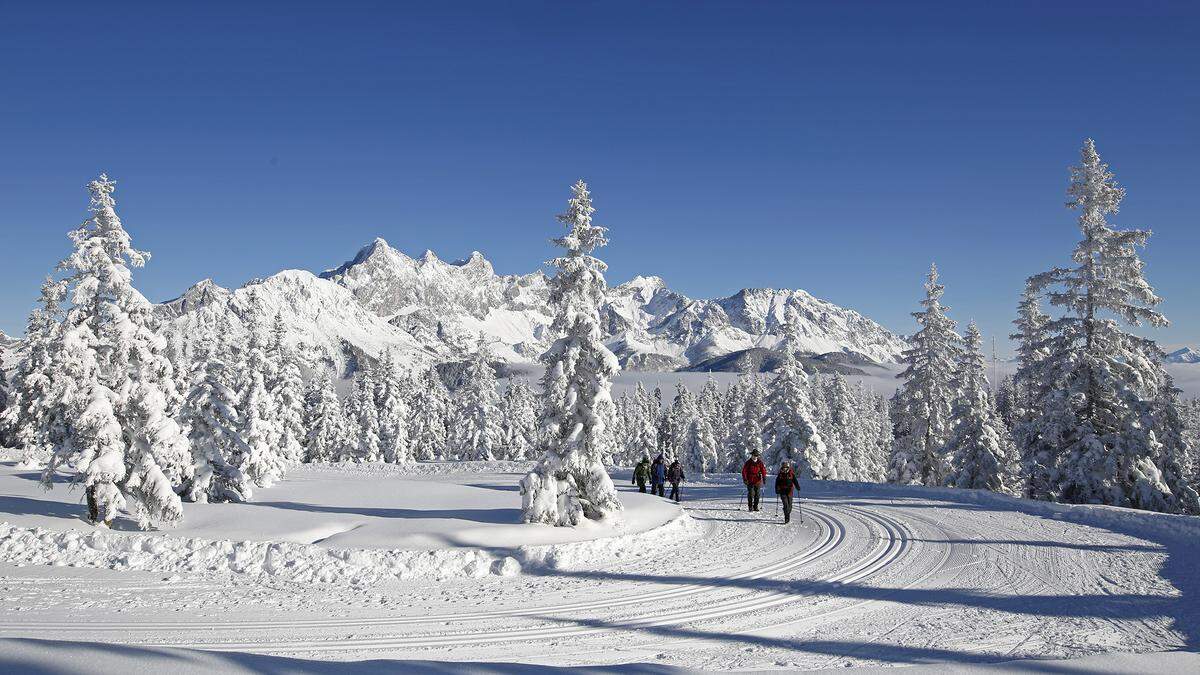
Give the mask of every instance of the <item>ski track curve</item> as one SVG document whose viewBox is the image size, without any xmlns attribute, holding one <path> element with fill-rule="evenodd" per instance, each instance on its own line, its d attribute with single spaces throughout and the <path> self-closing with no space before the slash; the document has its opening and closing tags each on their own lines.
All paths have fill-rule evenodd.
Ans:
<svg viewBox="0 0 1200 675">
<path fill-rule="evenodd" d="M 561 602 L 522 602 L 521 592 L 496 579 L 487 581 L 497 600 L 494 611 L 464 610 L 454 586 L 440 593 L 435 588 L 399 615 L 175 620 L 118 620 L 110 613 L 79 622 L 26 620 L 12 615 L 0 620 L 0 636 L 29 637 L 49 634 L 82 640 L 97 633 L 122 644 L 344 659 L 387 656 L 417 658 L 494 659 L 497 654 L 520 652 L 524 661 L 605 662 L 613 658 L 652 659 L 661 652 L 664 632 L 671 635 L 675 651 L 688 644 L 700 650 L 735 636 L 777 636 L 781 639 L 829 630 L 830 622 L 845 622 L 862 644 L 914 630 L 910 626 L 962 611 L 956 607 L 908 606 L 893 598 L 910 589 L 978 588 L 1017 595 L 1054 592 L 1047 575 L 1055 575 L 1069 560 L 1011 558 L 984 521 L 944 516 L 955 506 L 932 499 L 917 504 L 821 490 L 803 503 L 804 525 L 785 529 L 763 515 L 746 514 L 730 491 L 718 489 L 717 494 L 685 504 L 692 516 L 706 523 L 703 539 L 677 542 L 667 556 L 686 556 L 682 569 L 703 575 L 672 574 L 660 550 L 653 558 L 625 560 L 599 568 L 526 570 L 526 586 L 544 595 L 561 590 Z M 1034 625 L 1020 635 L 983 636 L 981 645 L 998 654 L 1017 652 L 1027 643 L 1053 639 Z M 1122 633 L 1144 633 L 1147 644 L 1162 642 L 1161 630 L 1143 620 L 1113 628 Z M 828 658 L 826 668 L 859 658 L 857 646 Z M 758 563 L 750 563 L 738 550 L 760 550 Z M 839 586 L 860 585 L 858 593 L 840 593 Z M 723 564 L 731 566 L 727 574 L 711 571 Z M 983 563 L 993 567 L 989 575 L 980 573 Z M 784 542 L 776 551 L 766 547 L 773 542 Z M 714 659 L 708 665 L 720 667 L 727 661 Z M 538 651 L 551 643 L 556 651 Z M 741 510 L 736 518 L 721 514 Z"/>
<path fill-rule="evenodd" d="M 409 649 L 529 641 L 586 636 L 610 631 L 603 626 L 547 624 L 545 619 L 585 610 L 588 614 L 690 599 L 714 592 L 712 584 L 701 581 L 661 590 L 624 594 L 609 598 L 485 612 L 465 612 L 432 616 L 356 617 L 278 621 L 235 621 L 208 622 L 192 621 L 154 622 L 123 621 L 87 622 L 82 630 L 145 634 L 277 630 L 284 626 L 294 630 L 385 629 L 491 621 L 501 618 L 522 618 L 542 621 L 536 626 L 506 629 L 483 627 L 478 630 L 340 639 L 266 640 L 247 641 L 209 640 L 181 642 L 166 636 L 129 642 L 142 645 L 188 647 L 220 651 L 275 652 L 293 654 L 320 652 Z M 640 615 L 622 622 L 622 628 L 633 629 L 681 625 L 741 615 L 793 602 L 797 592 L 804 592 L 805 582 L 848 583 L 867 579 L 905 555 L 910 549 L 910 530 L 901 520 L 860 507 L 839 507 L 809 501 L 804 513 L 820 530 L 809 546 L 788 553 L 783 559 L 730 576 L 719 588 L 734 583 L 797 577 L 789 590 L 745 592 L 740 598 L 718 600 L 690 609 Z M 843 565 L 834 574 L 805 579 L 803 571 L 838 550 L 846 543 L 848 526 L 852 520 L 878 534 L 866 555 Z M 53 631 L 70 633 L 81 630 L 80 624 L 30 621 L 0 626 L 3 634 Z"/>
</svg>

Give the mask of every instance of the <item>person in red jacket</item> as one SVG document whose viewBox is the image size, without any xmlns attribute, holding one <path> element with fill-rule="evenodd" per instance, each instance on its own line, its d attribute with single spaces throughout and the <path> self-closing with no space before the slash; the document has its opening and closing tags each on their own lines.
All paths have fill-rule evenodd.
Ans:
<svg viewBox="0 0 1200 675">
<path fill-rule="evenodd" d="M 745 462 L 742 468 L 742 477 L 747 489 L 748 511 L 758 511 L 761 495 L 761 491 L 767 476 L 767 469 L 761 458 L 761 454 L 756 450 L 751 453 L 751 457 Z"/>
</svg>

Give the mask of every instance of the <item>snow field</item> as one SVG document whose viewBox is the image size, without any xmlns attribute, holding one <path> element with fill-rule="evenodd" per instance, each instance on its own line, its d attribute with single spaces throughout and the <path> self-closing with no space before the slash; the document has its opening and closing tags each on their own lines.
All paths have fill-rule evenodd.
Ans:
<svg viewBox="0 0 1200 675">
<path fill-rule="evenodd" d="M 306 672 L 343 671 L 387 659 L 437 660 L 486 668 L 520 654 L 521 663 L 497 666 L 650 664 L 691 668 L 745 670 L 946 664 L 959 668 L 1031 658 L 1068 658 L 1117 652 L 1159 652 L 1187 647 L 1200 633 L 1200 613 L 1193 604 L 1200 582 L 1190 564 L 1198 547 L 1194 529 L 1177 517 L 1098 507 L 1057 507 L 968 491 L 805 480 L 802 521 L 783 527 L 770 499 L 759 514 L 746 513 L 737 476 L 719 475 L 684 484 L 684 511 L 654 528 L 584 541 L 525 546 L 503 552 L 521 563 L 521 574 L 471 576 L 460 570 L 436 583 L 420 577 L 359 583 L 292 582 L 249 565 L 247 573 L 178 572 L 161 582 L 132 570 L 0 566 L 0 638 L 58 637 L 123 643 L 135 659 L 165 648 L 200 648 L 212 655 L 193 657 L 205 663 L 281 665 Z M 320 467 L 297 484 L 361 474 L 379 476 L 366 482 L 397 486 L 398 468 L 363 466 Z M 487 474 L 435 468 L 421 480 L 437 484 L 486 485 Z M 58 532 L 21 533 L 20 547 L 59 544 Z M 179 535 L 98 533 L 131 542 L 157 537 L 172 548 Z M 641 500 L 623 471 L 613 477 L 627 505 Z M 25 655 L 38 650 L 33 640 L 6 642 Z M 248 654 L 287 655 L 290 659 L 257 660 Z M 334 548 L 308 544 L 323 555 L 341 555 Z M 437 519 L 449 532 L 468 525 Z M 272 490 L 300 490 L 288 480 Z M 30 504 L 6 501 L 11 512 Z M 81 643 L 72 654 L 95 650 Z M 0 478 L 3 493 L 14 483 Z M 390 554 L 367 550 L 361 557 Z M 439 549 L 455 556 L 463 548 Z"/>
<path fill-rule="evenodd" d="M 71 503 L 79 495 L 64 484 L 45 494 L 29 474 L 11 466 L 0 468 L 0 521 L 0 560 L 19 566 L 40 565 L 150 571 L 173 575 L 193 573 L 236 574 L 302 583 L 371 584 L 386 580 L 471 578 L 516 575 L 526 567 L 570 567 L 582 561 L 597 563 L 651 553 L 669 543 L 702 534 L 698 525 L 675 507 L 645 494 L 626 494 L 626 519 L 618 526 L 589 523 L 574 529 L 518 524 L 519 495 L 512 489 L 528 463 L 492 463 L 392 465 L 378 464 L 311 465 L 299 467 L 276 487 L 258 492 L 259 501 L 246 504 L 187 504 L 188 517 L 180 528 L 150 533 L 93 529 L 81 520 L 82 507 Z M 132 529 L 132 523 L 118 520 L 116 527 Z"/>
</svg>

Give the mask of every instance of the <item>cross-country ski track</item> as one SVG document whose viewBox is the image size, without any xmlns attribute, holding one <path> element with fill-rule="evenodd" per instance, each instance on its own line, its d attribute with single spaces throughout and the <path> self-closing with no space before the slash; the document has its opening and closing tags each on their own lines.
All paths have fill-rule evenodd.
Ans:
<svg viewBox="0 0 1200 675">
<path fill-rule="evenodd" d="M 6 603 L 0 634 L 9 638 L 41 638 L 340 660 L 381 659 L 503 662 L 520 653 L 522 663 L 561 665 L 643 663 L 722 669 L 930 663 L 982 663 L 1034 657 L 1072 657 L 1105 652 L 1157 652 L 1195 647 L 1197 634 L 1196 575 L 1182 560 L 1195 557 L 1196 541 L 1190 520 L 1088 507 L 1053 507 L 970 493 L 833 482 L 805 482 L 802 523 L 782 524 L 772 498 L 758 514 L 746 512 L 739 486 L 726 478 L 685 488 L 685 513 L 700 526 L 695 534 L 657 542 L 651 554 L 561 565 L 528 563 L 517 576 L 401 581 L 352 588 L 233 579 L 167 579 L 149 572 L 3 566 Z M 55 585 L 70 589 L 67 597 L 35 607 L 17 607 L 35 586 L 45 591 Z M 121 606 L 120 599 L 136 594 L 140 601 Z"/>
</svg>

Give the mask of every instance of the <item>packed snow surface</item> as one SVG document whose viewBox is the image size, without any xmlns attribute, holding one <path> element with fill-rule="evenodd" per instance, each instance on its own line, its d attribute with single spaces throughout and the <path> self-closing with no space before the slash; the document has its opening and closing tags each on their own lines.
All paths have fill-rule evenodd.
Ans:
<svg viewBox="0 0 1200 675">
<path fill-rule="evenodd" d="M 413 471 L 371 465 L 306 467 L 250 505 L 190 505 L 184 527 L 166 532 L 93 531 L 79 520 L 78 492 L 38 492 L 28 472 L 4 466 L 0 479 L 0 639 L 0 666 L 79 672 L 81 663 L 146 665 L 176 658 L 179 667 L 348 673 L 392 659 L 416 660 L 410 668 L 437 668 L 436 661 L 503 671 L 539 664 L 724 669 L 821 669 L 930 664 L 959 668 L 1051 657 L 1085 661 L 1031 665 L 1066 672 L 1120 662 L 1132 669 L 1186 669 L 1189 657 L 1163 653 L 1200 647 L 1199 526 L 1196 519 L 1111 508 L 1027 502 L 983 492 L 805 481 L 801 520 L 783 526 L 770 499 L 761 513 L 746 513 L 737 478 L 723 475 L 685 484 L 682 515 L 672 503 L 636 493 L 625 470 L 613 474 L 628 510 L 625 527 L 568 533 L 498 522 L 520 502 L 512 488 L 524 465 L 418 465 Z M 48 637 L 77 644 L 41 643 Z M 329 568 L 330 576 L 302 573 Z"/>
</svg>

